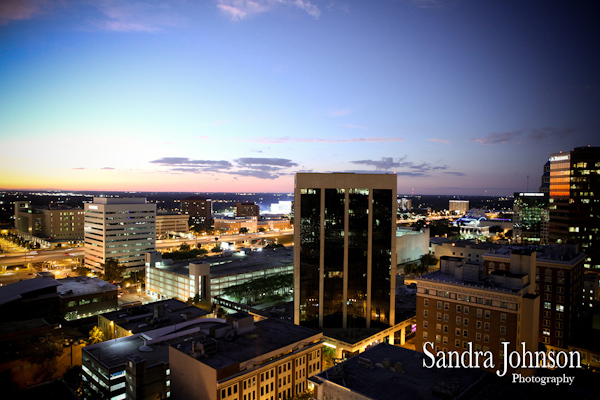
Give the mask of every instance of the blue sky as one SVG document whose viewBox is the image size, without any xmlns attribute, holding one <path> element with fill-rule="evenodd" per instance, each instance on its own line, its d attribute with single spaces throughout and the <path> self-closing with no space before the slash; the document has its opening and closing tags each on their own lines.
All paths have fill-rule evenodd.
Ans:
<svg viewBox="0 0 600 400">
<path fill-rule="evenodd" d="M 26 189 L 197 191 L 292 191 L 294 173 L 344 171 L 397 173 L 399 193 L 508 195 L 525 189 L 536 190 L 548 154 L 600 143 L 600 12 L 593 1 L 474 1 L 412 0 L 334 1 L 276 0 L 139 1 L 3 0 L 0 11 L 0 189 Z"/>
</svg>

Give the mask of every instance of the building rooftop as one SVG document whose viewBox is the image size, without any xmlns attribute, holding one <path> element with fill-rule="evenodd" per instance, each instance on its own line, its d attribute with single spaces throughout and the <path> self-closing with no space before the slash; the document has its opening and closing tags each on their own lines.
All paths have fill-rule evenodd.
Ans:
<svg viewBox="0 0 600 400">
<path fill-rule="evenodd" d="M 472 387 L 489 378 L 491 373 L 478 369 L 459 369 L 429 368 L 423 366 L 424 355 L 411 350 L 387 344 L 379 344 L 349 359 L 341 365 L 330 368 L 309 379 L 315 382 L 329 381 L 371 399 L 388 400 L 393 400 L 406 397 L 412 400 L 438 398 L 458 398 L 466 395 Z M 383 367 L 384 358 L 389 361 L 391 369 Z M 398 367 L 403 372 L 397 372 L 395 367 L 396 363 L 400 363 Z"/>
<path fill-rule="evenodd" d="M 200 319 L 177 325 L 172 325 L 167 331 L 163 328 L 150 331 L 143 333 L 139 333 L 126 337 L 111 340 L 84 347 L 84 350 L 93 356 L 107 368 L 110 369 L 116 368 L 126 363 L 128 358 L 136 356 L 146 360 L 148 367 L 162 363 L 168 363 L 169 357 L 169 348 L 171 344 L 179 342 L 182 336 L 188 336 L 194 332 L 196 333 L 202 330 L 208 332 L 212 326 L 224 325 L 224 320 L 210 319 Z"/>
<path fill-rule="evenodd" d="M 59 283 L 57 290 L 61 295 L 63 297 L 73 296 L 98 292 L 98 293 L 110 291 L 116 291 L 118 290 L 117 286 L 107 282 L 98 278 L 92 278 L 85 276 L 79 276 L 75 277 L 69 277 L 55 281 Z"/>
<path fill-rule="evenodd" d="M 293 248 L 278 248 L 276 249 L 269 249 L 260 251 L 250 252 L 244 255 L 235 254 L 221 255 L 177 262 L 172 264 L 167 264 L 158 268 L 189 277 L 189 263 L 201 264 L 210 263 L 210 277 L 214 278 L 248 272 L 251 272 L 268 268 L 289 266 L 293 265 Z"/>
<path fill-rule="evenodd" d="M 0 305 L 26 297 L 33 297 L 38 295 L 37 291 L 40 294 L 54 293 L 56 290 L 48 290 L 51 288 L 60 286 L 60 283 L 56 280 L 52 278 L 43 278 L 39 277 L 32 279 L 28 279 L 13 283 L 0 287 Z"/>
<path fill-rule="evenodd" d="M 577 250 L 576 246 L 572 245 L 557 245 L 535 246 L 506 245 L 496 249 L 494 249 L 483 256 L 499 256 L 508 257 L 516 252 L 524 254 L 536 252 L 536 259 L 539 261 L 549 261 L 568 264 L 575 264 L 584 259 L 585 255 Z"/>
<path fill-rule="evenodd" d="M 110 312 L 100 315 L 110 321 L 113 321 L 122 328 L 129 331 L 133 334 L 150 331 L 162 327 L 178 324 L 183 322 L 200 318 L 210 314 L 208 311 L 175 299 L 168 299 L 143 305 Z M 164 313 L 160 312 L 158 318 L 155 318 L 155 314 L 160 307 L 164 307 Z"/>
<path fill-rule="evenodd" d="M 483 242 L 473 239 L 469 240 L 458 240 L 440 237 L 434 237 L 429 239 L 431 244 L 440 245 L 447 243 L 451 245 L 454 243 L 454 247 L 465 248 L 468 246 L 473 249 L 491 250 L 495 249 L 499 249 L 506 245 L 493 243 Z"/>
<path fill-rule="evenodd" d="M 239 364 L 240 370 L 254 367 L 243 362 L 246 362 L 300 342 L 309 345 L 313 342 L 321 340 L 322 334 L 318 331 L 276 319 L 266 319 L 254 323 L 254 330 L 245 334 L 235 335 L 233 337 L 213 339 L 206 335 L 196 334 L 191 341 L 189 338 L 181 339 L 171 346 L 186 354 L 191 354 L 193 342 L 200 340 L 216 342 L 216 347 L 205 355 L 196 357 L 199 361 L 217 370 Z"/>
</svg>

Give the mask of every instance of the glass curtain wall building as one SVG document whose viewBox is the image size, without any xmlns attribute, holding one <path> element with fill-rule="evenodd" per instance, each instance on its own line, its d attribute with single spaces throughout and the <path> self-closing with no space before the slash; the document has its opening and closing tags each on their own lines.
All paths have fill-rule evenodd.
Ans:
<svg viewBox="0 0 600 400">
<path fill-rule="evenodd" d="M 516 243 L 527 245 L 529 244 L 542 245 L 548 244 L 548 233 L 549 211 L 548 195 L 545 193 L 532 192 L 534 193 L 521 193 L 514 193 L 513 213 L 514 226 L 513 230 Z"/>
<path fill-rule="evenodd" d="M 396 210 L 397 176 L 390 174 L 326 174 L 298 173 L 295 179 L 295 236 L 294 271 L 295 323 L 316 328 L 355 328 L 394 324 L 395 304 L 394 294 L 396 270 Z"/>
<path fill-rule="evenodd" d="M 554 154 L 550 157 L 550 217 L 549 228 L 551 241 L 560 244 L 579 244 L 579 250 L 586 254 L 585 268 L 600 269 L 600 147 L 579 147 L 571 151 Z"/>
</svg>

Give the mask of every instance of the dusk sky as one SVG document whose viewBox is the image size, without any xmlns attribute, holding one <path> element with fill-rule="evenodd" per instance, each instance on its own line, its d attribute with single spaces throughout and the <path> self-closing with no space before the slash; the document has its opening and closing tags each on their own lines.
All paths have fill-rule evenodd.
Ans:
<svg viewBox="0 0 600 400">
<path fill-rule="evenodd" d="M 0 189 L 233 192 L 292 192 L 295 172 L 373 172 L 398 174 L 398 193 L 504 195 L 526 190 L 537 191 L 548 154 L 589 145 L 600 146 L 600 14 L 596 1 L 365 0 L 355 1 L 283 0 L 126 1 L 114 0 L 0 0 Z"/>
</svg>

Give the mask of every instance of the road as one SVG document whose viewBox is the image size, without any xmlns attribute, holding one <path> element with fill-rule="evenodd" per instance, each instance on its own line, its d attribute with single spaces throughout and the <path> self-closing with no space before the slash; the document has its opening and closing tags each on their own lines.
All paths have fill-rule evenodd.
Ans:
<svg viewBox="0 0 600 400">
<path fill-rule="evenodd" d="M 203 236 L 192 239 L 177 239 L 157 240 L 156 245 L 157 249 L 178 248 L 181 244 L 186 243 L 194 248 L 198 243 L 203 244 L 230 242 L 238 242 L 262 239 L 268 239 L 276 243 L 287 244 L 293 242 L 293 229 L 276 232 L 252 233 L 236 235 L 208 236 Z M 0 266 L 11 266 L 75 259 L 84 257 L 84 251 L 83 247 L 75 247 L 75 248 L 44 250 L 30 250 L 0 254 Z"/>
</svg>

